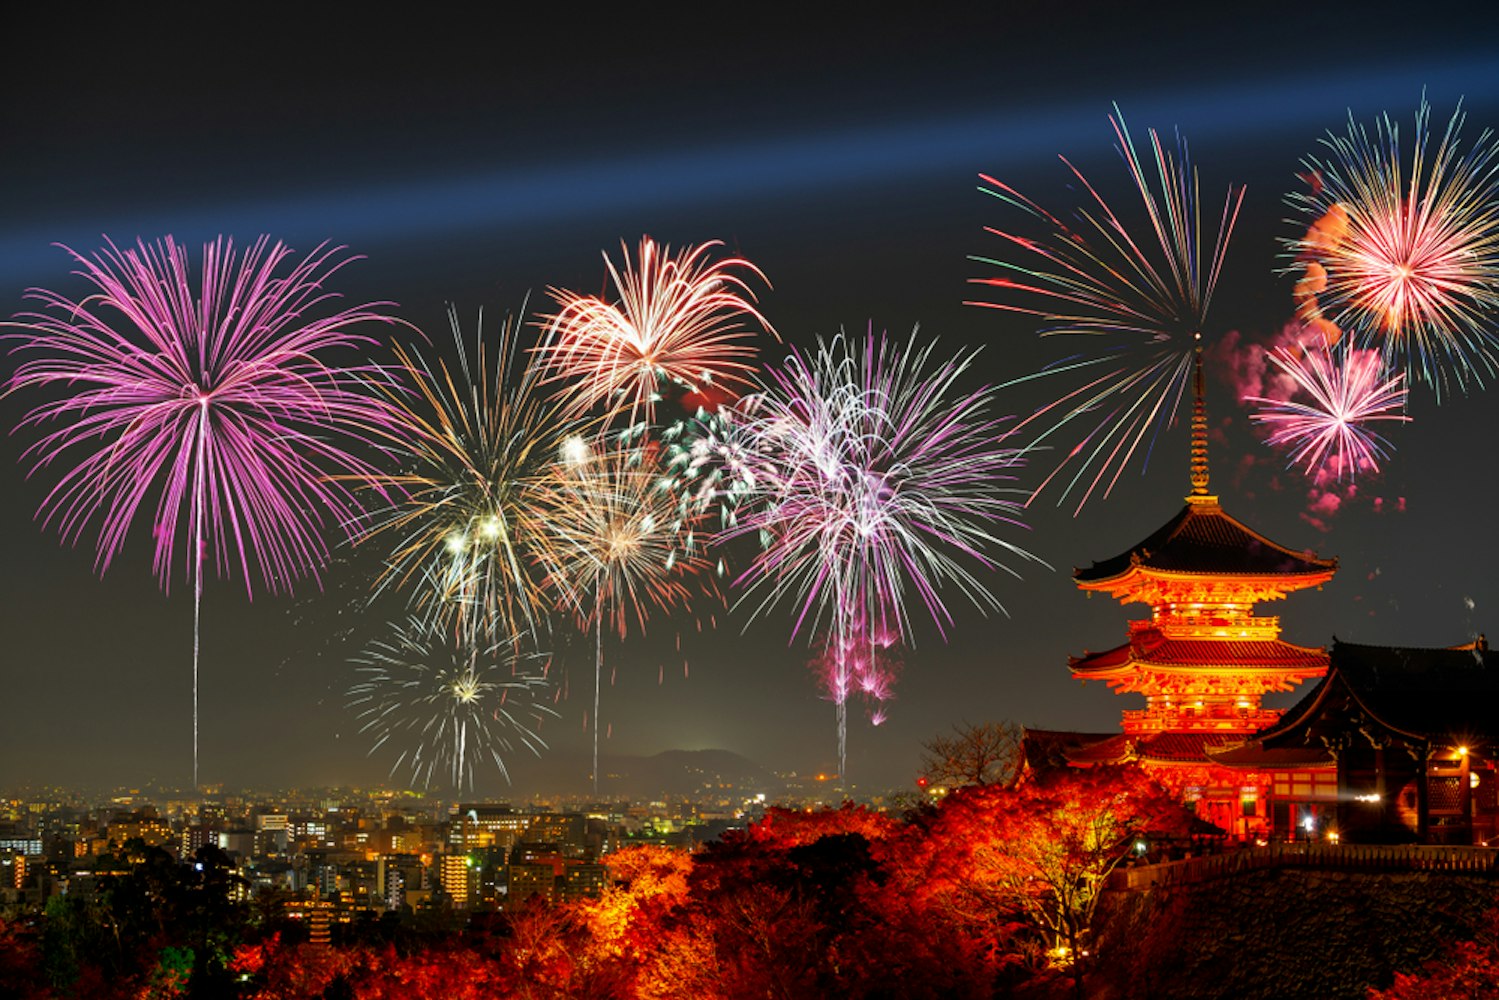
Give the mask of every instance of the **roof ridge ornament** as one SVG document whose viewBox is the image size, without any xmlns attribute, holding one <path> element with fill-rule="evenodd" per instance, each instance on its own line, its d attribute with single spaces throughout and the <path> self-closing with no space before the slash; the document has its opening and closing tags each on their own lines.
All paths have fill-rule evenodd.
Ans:
<svg viewBox="0 0 1499 1000">
<path fill-rule="evenodd" d="M 1193 334 L 1196 344 L 1194 351 L 1194 403 L 1191 424 L 1190 471 L 1191 493 L 1185 498 L 1189 504 L 1216 505 L 1219 498 L 1209 493 L 1209 474 L 1207 425 L 1202 355 L 1201 332 Z"/>
</svg>

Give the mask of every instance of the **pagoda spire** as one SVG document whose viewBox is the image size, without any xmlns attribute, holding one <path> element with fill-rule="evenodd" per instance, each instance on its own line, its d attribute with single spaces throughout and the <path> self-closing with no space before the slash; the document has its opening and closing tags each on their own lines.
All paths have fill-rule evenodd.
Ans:
<svg viewBox="0 0 1499 1000">
<path fill-rule="evenodd" d="M 1196 342 L 1194 364 L 1194 404 L 1191 425 L 1190 473 L 1191 492 L 1186 498 L 1189 503 L 1206 504 L 1216 504 L 1217 498 L 1209 493 L 1209 472 L 1206 412 L 1205 408 L 1201 337 L 1199 333 L 1194 335 Z"/>
</svg>

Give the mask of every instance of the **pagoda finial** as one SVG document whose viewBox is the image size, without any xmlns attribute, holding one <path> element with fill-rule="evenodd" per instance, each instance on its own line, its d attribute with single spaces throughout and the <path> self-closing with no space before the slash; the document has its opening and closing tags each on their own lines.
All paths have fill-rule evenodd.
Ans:
<svg viewBox="0 0 1499 1000">
<path fill-rule="evenodd" d="M 1208 493 L 1209 476 L 1207 424 L 1204 395 L 1204 380 L 1202 362 L 1201 333 L 1193 335 L 1196 342 L 1194 364 L 1194 405 L 1191 426 L 1190 470 L 1191 492 L 1187 498 L 1190 503 L 1212 503 L 1217 499 Z"/>
</svg>

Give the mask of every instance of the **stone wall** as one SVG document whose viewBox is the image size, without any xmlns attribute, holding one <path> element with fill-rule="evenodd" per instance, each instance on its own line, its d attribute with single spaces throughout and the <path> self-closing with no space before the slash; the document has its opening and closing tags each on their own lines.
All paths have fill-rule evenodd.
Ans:
<svg viewBox="0 0 1499 1000">
<path fill-rule="evenodd" d="M 1284 1000 L 1295 998 L 1363 998 L 1369 986 L 1387 987 L 1396 970 L 1412 971 L 1452 941 L 1470 938 L 1484 913 L 1499 902 L 1499 882 L 1493 875 L 1445 872 L 1375 873 L 1287 868 L 1251 872 L 1201 883 L 1106 894 L 1095 919 L 1097 965 L 1088 990 L 1093 996 L 1150 1000 L 1217 998 Z"/>
</svg>

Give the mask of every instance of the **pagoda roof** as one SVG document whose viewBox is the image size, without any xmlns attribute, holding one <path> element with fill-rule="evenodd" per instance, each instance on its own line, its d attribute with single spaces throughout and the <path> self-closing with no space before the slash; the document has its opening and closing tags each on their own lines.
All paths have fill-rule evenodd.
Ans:
<svg viewBox="0 0 1499 1000">
<path fill-rule="evenodd" d="M 1116 734 L 1106 739 L 1071 749 L 1066 753 L 1069 762 L 1079 765 L 1119 763 L 1135 759 L 1147 764 L 1205 764 L 1213 761 L 1208 752 L 1211 748 L 1232 745 L 1242 740 L 1242 736 L 1230 733 L 1208 732 L 1164 732 L 1142 735 L 1123 733 Z"/>
<path fill-rule="evenodd" d="M 1296 587 L 1312 586 L 1329 579 L 1337 567 L 1337 559 L 1322 559 L 1309 552 L 1297 552 L 1268 539 L 1225 512 L 1213 496 L 1193 496 L 1177 515 L 1141 542 L 1121 554 L 1073 573 L 1076 580 L 1084 589 L 1106 589 L 1110 583 L 1137 570 L 1174 575 L 1181 574 L 1207 576 L 1240 575 L 1280 579 Z"/>
<path fill-rule="evenodd" d="M 1329 656 L 1330 669 L 1324 679 L 1274 724 L 1253 737 L 1260 742 L 1294 742 L 1299 734 L 1304 737 L 1327 710 L 1343 701 L 1360 709 L 1384 728 L 1414 739 L 1453 739 L 1499 741 L 1499 658 L 1483 640 L 1452 647 L 1426 648 L 1373 646 L 1334 641 Z"/>
<path fill-rule="evenodd" d="M 1322 671 L 1327 665 L 1327 654 L 1323 649 L 1305 647 L 1274 639 L 1253 639 L 1171 638 L 1155 628 L 1139 628 L 1133 632 L 1129 642 L 1109 650 L 1071 658 L 1069 664 L 1074 674 L 1081 677 L 1097 677 L 1125 672 L 1140 667 L 1168 670 L 1199 670 L 1203 667 L 1223 667 L 1241 671 L 1258 670 Z"/>
</svg>

